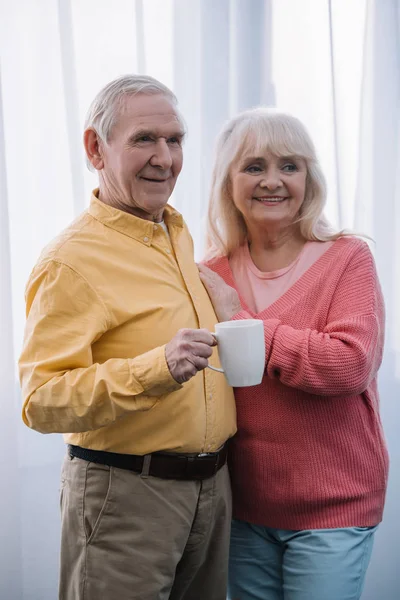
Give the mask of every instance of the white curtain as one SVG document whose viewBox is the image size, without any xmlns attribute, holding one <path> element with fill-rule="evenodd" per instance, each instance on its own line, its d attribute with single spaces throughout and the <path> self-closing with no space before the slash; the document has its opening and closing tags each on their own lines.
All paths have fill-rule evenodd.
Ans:
<svg viewBox="0 0 400 600">
<path fill-rule="evenodd" d="M 0 598 L 6 600 L 54 600 L 57 596 L 58 546 L 59 542 L 58 479 L 64 447 L 60 436 L 42 436 L 21 425 L 21 402 L 16 367 L 24 326 L 24 285 L 41 248 L 88 204 L 90 190 L 97 184 L 94 176 L 85 170 L 81 140 L 83 117 L 90 101 L 100 87 L 123 72 L 149 73 L 170 86 L 176 92 L 190 132 L 185 147 L 185 165 L 173 198 L 174 205 L 184 214 L 194 236 L 197 259 L 202 255 L 205 212 L 215 136 L 224 120 L 239 110 L 259 104 L 275 105 L 293 113 L 305 122 L 315 142 L 329 184 L 328 215 L 337 226 L 353 228 L 371 235 L 387 307 L 387 345 L 380 379 L 382 414 L 391 456 L 391 472 L 385 519 L 378 532 L 363 600 L 396 600 L 400 588 L 399 559 L 400 446 L 398 432 L 400 425 L 400 284 L 400 0 L 133 0 L 0 0 L 0 462 L 2 483 L 0 497 Z"/>
</svg>

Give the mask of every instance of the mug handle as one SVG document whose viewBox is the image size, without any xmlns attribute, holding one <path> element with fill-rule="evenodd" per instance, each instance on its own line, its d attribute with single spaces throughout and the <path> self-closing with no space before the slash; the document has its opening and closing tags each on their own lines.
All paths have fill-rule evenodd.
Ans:
<svg viewBox="0 0 400 600">
<path fill-rule="evenodd" d="M 214 367 L 210 365 L 208 365 L 208 368 L 214 371 L 221 372 L 219 373 L 224 373 L 224 370 L 219 368 Z"/>
<path fill-rule="evenodd" d="M 210 365 L 208 365 L 208 369 L 209 368 L 214 371 L 222 373 L 224 373 L 224 370 L 219 368 L 214 367 Z M 211 333 L 216 340 L 218 340 L 217 335 L 215 332 L 211 332 Z"/>
</svg>

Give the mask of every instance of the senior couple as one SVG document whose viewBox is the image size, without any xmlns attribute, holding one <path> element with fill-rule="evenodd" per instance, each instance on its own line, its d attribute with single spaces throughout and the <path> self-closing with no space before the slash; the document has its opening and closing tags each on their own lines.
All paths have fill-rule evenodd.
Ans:
<svg viewBox="0 0 400 600">
<path fill-rule="evenodd" d="M 20 370 L 24 401 L 23 418 L 28 426 L 42 433 L 63 433 L 68 448 L 61 476 L 61 535 L 60 600 L 224 600 L 228 593 L 231 600 L 354 600 L 360 598 L 376 528 L 382 517 L 387 476 L 387 456 L 379 413 L 377 374 L 383 353 L 384 307 L 374 262 L 367 245 L 357 237 L 333 229 L 323 215 L 326 185 L 310 137 L 300 122 L 292 116 L 262 108 L 246 111 L 228 122 L 219 136 L 210 194 L 207 256 L 199 267 L 194 263 L 192 240 L 181 215 L 167 203 L 181 170 L 185 131 L 174 94 L 154 78 L 131 75 L 114 80 L 99 92 L 89 110 L 83 136 L 89 166 L 98 172 L 99 185 L 92 195 L 89 208 L 44 249 L 30 276 L 26 291 L 27 321 Z M 231 390 L 222 376 L 205 367 L 218 364 L 216 341 L 210 333 L 218 320 L 262 319 L 265 336 L 265 371 L 261 385 Z"/>
</svg>

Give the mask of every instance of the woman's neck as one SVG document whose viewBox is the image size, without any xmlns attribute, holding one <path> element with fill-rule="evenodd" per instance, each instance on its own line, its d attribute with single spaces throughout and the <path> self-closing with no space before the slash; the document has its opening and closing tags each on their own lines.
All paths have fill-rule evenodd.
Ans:
<svg viewBox="0 0 400 600">
<path fill-rule="evenodd" d="M 249 232 L 249 249 L 251 258 L 258 269 L 264 272 L 268 272 L 278 270 L 289 266 L 297 257 L 305 245 L 306 241 L 301 235 L 299 231 L 291 228 L 277 232 L 271 233 L 263 231 Z"/>
</svg>

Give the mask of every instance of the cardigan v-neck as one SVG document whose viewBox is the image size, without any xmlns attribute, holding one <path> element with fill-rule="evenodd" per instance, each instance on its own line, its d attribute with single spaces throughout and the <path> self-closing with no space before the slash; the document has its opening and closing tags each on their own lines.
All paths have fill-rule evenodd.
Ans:
<svg viewBox="0 0 400 600">
<path fill-rule="evenodd" d="M 252 259 L 247 243 L 237 249 L 229 259 L 229 265 L 237 288 L 240 292 L 247 306 L 255 313 L 259 313 L 267 308 L 279 298 L 332 246 L 334 242 L 327 242 L 307 241 L 297 256 L 289 265 L 274 271 L 264 272 L 257 268 Z"/>
<path fill-rule="evenodd" d="M 273 318 L 281 313 L 281 311 L 288 307 L 300 296 L 307 290 L 314 279 L 323 273 L 334 257 L 343 250 L 346 254 L 352 252 L 353 246 L 361 242 L 355 238 L 349 238 L 347 237 L 336 240 L 333 245 L 296 280 L 291 287 L 284 292 L 279 298 L 264 309 L 258 312 L 253 311 L 247 304 L 236 284 L 232 271 L 230 267 L 228 257 L 222 256 L 209 261 L 205 264 L 222 276 L 227 284 L 236 289 L 240 297 L 242 308 L 254 318 Z"/>
</svg>

